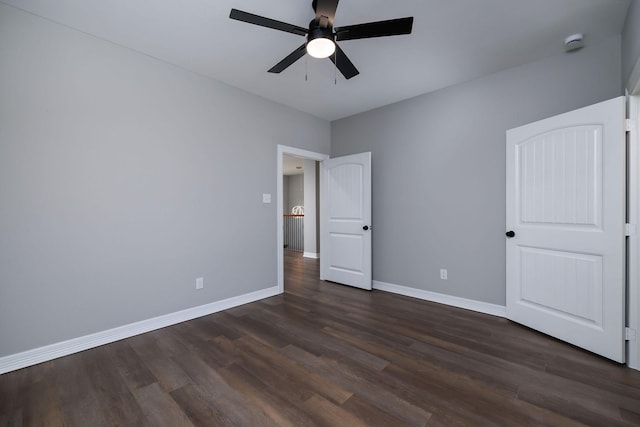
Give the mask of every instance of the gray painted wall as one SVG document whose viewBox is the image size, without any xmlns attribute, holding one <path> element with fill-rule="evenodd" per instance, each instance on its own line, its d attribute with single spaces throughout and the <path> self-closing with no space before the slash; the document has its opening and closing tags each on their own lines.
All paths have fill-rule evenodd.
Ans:
<svg viewBox="0 0 640 427">
<path fill-rule="evenodd" d="M 296 206 L 304 206 L 304 177 L 303 173 L 298 175 L 290 175 L 288 178 L 288 204 L 287 208 L 284 212 L 290 214 L 293 207 Z"/>
<path fill-rule="evenodd" d="M 304 223 L 304 252 L 308 254 L 319 254 L 318 238 L 317 203 L 318 182 L 317 177 L 317 162 L 314 160 L 304 159 L 304 192 L 303 190 L 305 212 Z"/>
<path fill-rule="evenodd" d="M 372 151 L 373 280 L 503 305 L 505 300 L 505 133 L 507 129 L 621 95 L 621 41 L 619 36 L 598 45 L 589 46 L 575 53 L 549 58 L 338 121 L 332 122 L 332 157 L 368 151 Z M 449 269 L 449 281 L 439 280 L 439 268 Z"/>
<path fill-rule="evenodd" d="M 283 175 L 283 213 L 287 214 L 290 211 L 288 207 L 289 205 L 289 176 L 287 175 Z"/>
<path fill-rule="evenodd" d="M 636 75 L 632 76 L 633 69 L 640 59 L 640 0 L 632 0 L 626 19 L 622 37 L 622 83 L 630 90 L 634 89 L 640 77 Z"/>
<path fill-rule="evenodd" d="M 276 144 L 283 144 L 326 154 L 331 149 L 329 123 L 120 47 L 0 4 L 0 235 L 0 357 L 246 293 L 276 286 L 276 204 L 262 204 L 262 193 L 276 194 Z M 204 290 L 195 291 L 195 277 L 204 276 Z"/>
</svg>

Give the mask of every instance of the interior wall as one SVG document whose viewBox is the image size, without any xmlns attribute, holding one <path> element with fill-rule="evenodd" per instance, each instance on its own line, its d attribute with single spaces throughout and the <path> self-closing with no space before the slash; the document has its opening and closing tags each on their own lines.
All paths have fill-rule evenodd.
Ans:
<svg viewBox="0 0 640 427">
<path fill-rule="evenodd" d="M 332 123 L 331 156 L 339 156 L 368 151 L 372 154 L 373 279 L 378 281 L 501 305 L 505 304 L 505 132 L 511 128 L 621 95 L 621 37 L 614 37 L 597 45 L 589 45 L 577 52 L 549 58 L 337 121 Z M 448 269 L 448 280 L 440 280 L 440 268 Z"/>
<path fill-rule="evenodd" d="M 298 175 L 290 175 L 288 178 L 288 209 L 284 212 L 291 213 L 293 206 L 304 206 L 304 177 L 303 173 Z"/>
<path fill-rule="evenodd" d="M 276 203 L 262 204 L 262 193 L 276 194 L 276 144 L 282 144 L 328 154 L 330 147 L 330 123 L 154 59 L 0 4 L 0 257 L 0 357 L 173 312 L 272 287 L 277 285 L 276 258 Z M 196 277 L 204 277 L 204 289 L 195 291 Z"/>
<path fill-rule="evenodd" d="M 317 191 L 318 183 L 316 179 L 317 175 L 317 164 L 316 160 L 304 159 L 304 169 L 303 182 L 304 188 L 303 192 L 305 212 L 304 221 L 304 256 L 316 258 L 319 253 L 317 234 L 318 223 L 317 218 L 317 214 L 318 208 L 316 203 L 317 197 Z"/>
<path fill-rule="evenodd" d="M 630 5 L 626 19 L 624 29 L 622 35 L 622 82 L 631 93 L 640 83 L 640 1 L 633 0 Z"/>
<path fill-rule="evenodd" d="M 283 211 L 286 215 L 286 213 L 290 213 L 289 204 L 289 175 L 283 175 Z"/>
</svg>

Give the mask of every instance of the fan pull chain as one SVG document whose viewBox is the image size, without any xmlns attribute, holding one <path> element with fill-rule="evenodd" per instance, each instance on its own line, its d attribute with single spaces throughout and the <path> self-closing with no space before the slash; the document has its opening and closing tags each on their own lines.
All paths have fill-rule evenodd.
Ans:
<svg viewBox="0 0 640 427">
<path fill-rule="evenodd" d="M 308 55 L 305 54 L 305 81 L 308 81 Z"/>
<path fill-rule="evenodd" d="M 337 85 L 337 55 L 335 51 L 334 54 L 334 85 Z"/>
</svg>

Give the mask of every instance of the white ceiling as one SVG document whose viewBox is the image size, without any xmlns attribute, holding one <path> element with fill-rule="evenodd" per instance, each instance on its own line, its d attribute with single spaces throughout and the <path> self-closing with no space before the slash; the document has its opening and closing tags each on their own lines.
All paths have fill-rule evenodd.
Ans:
<svg viewBox="0 0 640 427">
<path fill-rule="evenodd" d="M 630 0 L 341 0 L 334 21 L 335 27 L 408 16 L 415 16 L 412 35 L 345 41 L 339 44 L 362 74 L 348 81 L 338 74 L 337 86 L 334 82 L 335 69 L 329 59 L 319 60 L 307 56 L 280 74 L 271 74 L 266 71 L 304 42 L 303 37 L 228 19 L 230 9 L 234 8 L 305 27 L 314 16 L 310 0 L 1 0 L 2 2 L 101 38 L 325 119 L 334 120 L 439 89 L 500 70 L 563 52 L 563 41 L 566 36 L 580 32 L 585 33 L 586 46 L 621 33 Z"/>
</svg>

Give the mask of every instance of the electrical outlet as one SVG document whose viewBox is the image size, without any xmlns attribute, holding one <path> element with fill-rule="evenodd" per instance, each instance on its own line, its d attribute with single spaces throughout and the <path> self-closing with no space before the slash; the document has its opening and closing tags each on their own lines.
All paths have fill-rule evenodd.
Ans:
<svg viewBox="0 0 640 427">
<path fill-rule="evenodd" d="M 196 289 L 203 289 L 204 283 L 204 279 L 201 277 L 196 279 Z"/>
<path fill-rule="evenodd" d="M 440 272 L 440 279 L 445 280 L 447 280 L 448 276 L 448 272 L 447 269 L 441 269 Z"/>
</svg>

